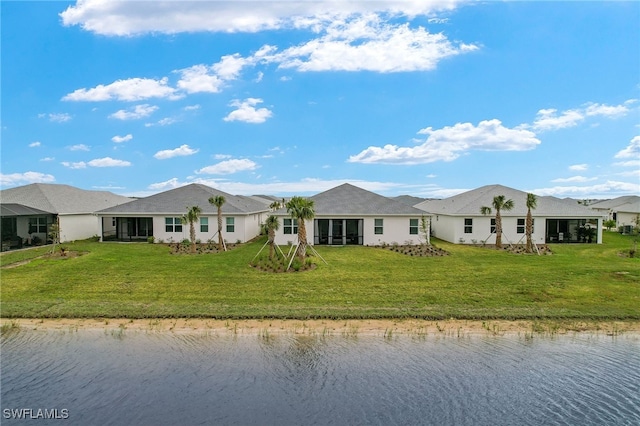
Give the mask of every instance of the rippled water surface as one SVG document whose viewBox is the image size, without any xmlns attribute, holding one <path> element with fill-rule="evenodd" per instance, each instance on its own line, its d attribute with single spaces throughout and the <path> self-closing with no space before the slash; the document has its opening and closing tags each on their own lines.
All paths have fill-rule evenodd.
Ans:
<svg viewBox="0 0 640 426">
<path fill-rule="evenodd" d="M 84 330 L 70 332 L 21 330 L 2 337 L 1 356 L 2 424 L 153 425 L 395 425 L 640 425 L 640 338 L 636 335 L 609 336 L 593 334 L 526 339 L 518 337 L 415 337 L 401 336 L 388 339 L 382 337 L 236 336 L 132 332 L 119 333 Z M 8 420 L 9 409 L 30 409 L 33 417 L 39 409 L 68 410 L 66 420 Z"/>
</svg>

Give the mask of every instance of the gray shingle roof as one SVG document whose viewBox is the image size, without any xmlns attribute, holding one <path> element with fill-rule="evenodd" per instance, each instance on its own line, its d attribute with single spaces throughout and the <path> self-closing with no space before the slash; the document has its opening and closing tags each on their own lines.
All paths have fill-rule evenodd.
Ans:
<svg viewBox="0 0 640 426">
<path fill-rule="evenodd" d="M 592 205 L 588 206 L 594 209 L 609 210 L 613 210 L 621 212 L 634 213 L 640 213 L 640 196 L 623 196 L 614 199 L 601 201 L 596 203 L 590 204 Z"/>
<path fill-rule="evenodd" d="M 68 185 L 35 183 L 24 186 L 7 189 L 0 191 L 0 203 L 17 204 L 57 214 L 90 214 L 102 209 L 130 201 L 130 198 L 114 194 L 107 191 L 96 191 L 79 189 Z"/>
<path fill-rule="evenodd" d="M 308 198 L 314 202 L 314 210 L 316 216 L 381 216 L 405 215 L 419 216 L 424 215 L 425 212 L 392 199 L 346 183 Z M 286 208 L 278 210 L 277 214 L 286 214 Z"/>
<path fill-rule="evenodd" d="M 98 213 L 103 215 L 128 214 L 162 214 L 183 215 L 189 207 L 199 206 L 204 214 L 212 214 L 217 213 L 217 208 L 208 202 L 210 197 L 221 195 L 225 197 L 226 201 L 221 208 L 223 214 L 247 214 L 267 211 L 269 206 L 250 197 L 233 195 L 201 184 L 191 184 L 173 189 L 117 206 L 99 211 Z"/>
<path fill-rule="evenodd" d="M 0 216 L 5 217 L 31 216 L 46 215 L 53 214 L 53 212 L 48 212 L 19 204 L 9 203 L 0 204 Z"/>
<path fill-rule="evenodd" d="M 428 200 L 414 206 L 435 215 L 439 214 L 459 216 L 481 216 L 480 209 L 484 206 L 492 207 L 493 196 L 504 195 L 506 200 L 511 199 L 514 203 L 514 208 L 510 211 L 501 211 L 501 216 L 513 216 L 522 217 L 527 214 L 526 199 L 526 192 L 499 185 L 488 185 L 441 200 Z M 548 196 L 537 196 L 537 206 L 533 212 L 533 216 L 562 217 L 600 217 L 601 214 L 575 202 Z"/>
</svg>

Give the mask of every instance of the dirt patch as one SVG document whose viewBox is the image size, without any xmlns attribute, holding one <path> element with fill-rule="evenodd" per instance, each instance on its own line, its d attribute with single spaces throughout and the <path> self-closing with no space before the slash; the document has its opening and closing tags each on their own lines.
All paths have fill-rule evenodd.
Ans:
<svg viewBox="0 0 640 426">
<path fill-rule="evenodd" d="M 275 320 L 271 319 L 219 320 L 203 318 L 147 319 L 62 319 L 2 319 L 2 324 L 9 324 L 15 329 L 21 328 L 35 330 L 67 330 L 87 329 L 108 330 L 113 329 L 149 332 L 202 333 L 217 335 L 247 335 L 251 336 L 290 335 L 335 336 L 356 337 L 361 335 L 387 337 L 402 335 L 413 337 L 435 336 L 466 337 L 475 335 L 504 336 L 514 335 L 518 336 L 549 335 L 576 333 L 592 333 L 614 336 L 623 334 L 640 335 L 640 321 L 578 322 L 555 322 L 487 320 L 483 321 L 449 319 L 440 321 L 412 319 L 354 320 Z"/>
<path fill-rule="evenodd" d="M 89 252 L 73 251 L 66 250 L 64 251 L 57 251 L 54 253 L 49 253 L 33 258 L 20 261 L 6 265 L 3 265 L 0 269 L 9 269 L 25 265 L 37 259 L 65 260 L 67 259 L 74 258 L 87 254 Z"/>
</svg>

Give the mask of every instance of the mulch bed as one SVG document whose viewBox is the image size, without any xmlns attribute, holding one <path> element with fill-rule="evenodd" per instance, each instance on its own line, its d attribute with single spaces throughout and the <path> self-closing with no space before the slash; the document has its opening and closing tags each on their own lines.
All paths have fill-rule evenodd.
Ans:
<svg viewBox="0 0 640 426">
<path fill-rule="evenodd" d="M 429 257 L 448 256 L 450 253 L 440 248 L 430 245 L 422 244 L 424 245 L 400 245 L 378 246 L 377 247 L 396 252 L 410 256 L 421 257 Z"/>
<path fill-rule="evenodd" d="M 190 244 L 185 244 L 181 242 L 179 243 L 172 243 L 166 244 L 169 246 L 171 254 L 192 254 Z M 217 253 L 219 252 L 217 243 L 202 243 L 200 244 L 196 244 L 196 254 L 200 254 Z M 232 250 L 240 246 L 240 244 L 226 244 L 227 251 Z"/>
</svg>

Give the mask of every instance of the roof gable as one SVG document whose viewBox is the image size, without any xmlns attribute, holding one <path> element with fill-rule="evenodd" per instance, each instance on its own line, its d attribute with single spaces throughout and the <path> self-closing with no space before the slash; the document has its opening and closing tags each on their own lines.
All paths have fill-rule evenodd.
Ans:
<svg viewBox="0 0 640 426">
<path fill-rule="evenodd" d="M 526 198 L 528 193 L 500 185 L 488 185 L 441 200 L 428 200 L 414 206 L 435 215 L 474 216 L 481 216 L 480 209 L 484 206 L 492 207 L 493 197 L 504 194 L 506 200 L 512 199 L 515 207 L 510 211 L 501 211 L 501 216 L 523 217 L 527 215 Z M 568 217 L 572 216 L 589 217 L 599 217 L 600 214 L 571 200 L 562 200 L 558 198 L 549 196 L 537 196 L 537 206 L 532 212 L 534 216 L 547 216 Z"/>
<path fill-rule="evenodd" d="M 314 208 L 316 216 L 322 216 L 333 215 L 337 216 L 344 215 L 366 215 L 370 216 L 377 215 L 381 216 L 386 215 L 423 215 L 424 212 L 395 200 L 346 183 L 315 195 L 309 198 L 314 201 Z"/>
<path fill-rule="evenodd" d="M 222 191 L 200 184 L 190 184 L 114 207 L 101 210 L 99 214 L 164 214 L 181 215 L 185 213 L 188 208 L 195 206 L 200 207 L 203 214 L 217 214 L 217 208 L 208 202 L 209 198 L 222 195 L 226 198 L 221 210 L 223 214 L 246 214 L 267 211 L 269 206 L 250 197 L 232 195 Z"/>
<path fill-rule="evenodd" d="M 0 199 L 3 204 L 8 203 L 20 204 L 27 207 L 57 214 L 90 214 L 102 209 L 128 202 L 130 198 L 104 191 L 83 190 L 69 185 L 37 183 L 0 191 Z"/>
</svg>

